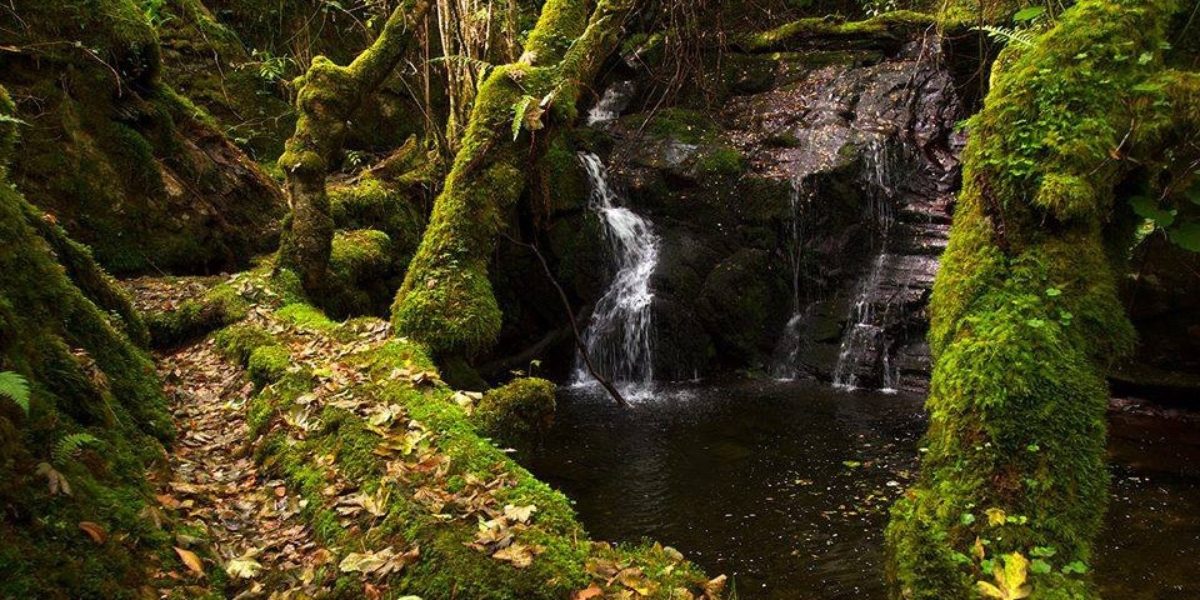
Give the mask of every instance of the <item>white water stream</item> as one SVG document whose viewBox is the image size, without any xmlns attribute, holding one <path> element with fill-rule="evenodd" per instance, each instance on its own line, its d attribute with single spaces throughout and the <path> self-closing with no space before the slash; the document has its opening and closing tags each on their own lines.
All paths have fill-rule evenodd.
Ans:
<svg viewBox="0 0 1200 600">
<path fill-rule="evenodd" d="M 660 241 L 648 221 L 628 208 L 620 205 L 621 198 L 610 185 L 606 168 L 599 156 L 581 151 L 579 158 L 588 175 L 591 185 L 590 208 L 602 218 L 615 269 L 615 275 L 607 290 L 597 303 L 584 336 L 586 351 L 600 374 L 612 380 L 624 393 L 637 398 L 639 391 L 648 389 L 653 380 L 652 292 L 650 281 L 658 261 Z M 593 382 L 581 358 L 577 357 L 573 381 L 579 385 Z"/>
</svg>

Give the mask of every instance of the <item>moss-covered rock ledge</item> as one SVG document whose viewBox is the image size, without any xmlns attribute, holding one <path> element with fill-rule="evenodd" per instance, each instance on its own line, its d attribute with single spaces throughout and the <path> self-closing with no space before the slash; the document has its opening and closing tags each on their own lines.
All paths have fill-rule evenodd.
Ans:
<svg viewBox="0 0 1200 600">
<path fill-rule="evenodd" d="M 343 597 L 358 598 L 372 588 L 387 599 L 415 593 L 425 600 L 456 598 L 509 600 L 566 599 L 592 587 L 589 597 L 691 599 L 720 597 L 725 578 L 710 581 L 676 551 L 659 546 L 618 547 L 589 540 L 566 497 L 536 479 L 482 433 L 525 412 L 531 403 L 544 408 L 548 383 L 523 379 L 488 397 L 454 391 L 444 384 L 424 348 L 392 334 L 387 322 L 371 318 L 335 323 L 307 304 L 277 301 L 275 308 L 260 305 L 250 310 L 248 318 L 215 334 L 217 346 L 228 359 L 246 366 L 259 389 L 247 406 L 254 455 L 264 469 L 303 497 L 303 514 L 317 537 L 335 555 L 315 572 Z M 292 293 L 256 294 L 257 298 L 292 298 Z M 535 395 L 528 403 L 511 396 Z M 499 415 L 508 406 L 514 407 L 513 415 Z"/>
</svg>

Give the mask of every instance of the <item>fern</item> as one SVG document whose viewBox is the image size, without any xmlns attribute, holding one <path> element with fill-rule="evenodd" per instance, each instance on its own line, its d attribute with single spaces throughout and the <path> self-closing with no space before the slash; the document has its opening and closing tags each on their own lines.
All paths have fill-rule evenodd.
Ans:
<svg viewBox="0 0 1200 600">
<path fill-rule="evenodd" d="M 1007 43 L 1016 43 L 1028 47 L 1034 46 L 1034 39 L 1028 30 L 1016 29 L 1000 26 L 983 25 L 972 29 L 985 32 L 992 38 Z"/>
<path fill-rule="evenodd" d="M 519 138 L 522 127 L 526 120 L 530 107 L 535 105 L 537 99 L 529 95 L 525 95 L 513 106 L 514 118 L 512 127 L 513 139 L 515 141 Z"/>
<path fill-rule="evenodd" d="M 28 383 L 24 377 L 17 373 L 3 370 L 0 374 L 0 396 L 8 397 L 15 403 L 28 415 L 30 408 L 30 393 Z"/>
<path fill-rule="evenodd" d="M 72 457 L 76 453 L 86 446 L 99 443 L 100 439 L 86 432 L 82 432 L 65 436 L 57 443 L 53 451 L 53 456 L 56 463 L 61 464 L 65 462 Z"/>
</svg>

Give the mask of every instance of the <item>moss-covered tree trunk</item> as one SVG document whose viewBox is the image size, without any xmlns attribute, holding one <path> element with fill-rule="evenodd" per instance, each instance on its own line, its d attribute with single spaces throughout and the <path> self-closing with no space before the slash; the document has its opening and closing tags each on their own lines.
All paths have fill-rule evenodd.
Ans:
<svg viewBox="0 0 1200 600">
<path fill-rule="evenodd" d="M 294 270 L 300 277 L 306 292 L 315 297 L 321 296 L 325 287 L 334 230 L 326 188 L 326 174 L 336 159 L 346 135 L 349 120 L 364 100 L 379 87 L 409 50 L 416 30 L 429 8 L 428 0 L 405 0 L 392 13 L 376 41 L 347 67 L 338 66 L 322 56 L 316 57 L 308 71 L 298 82 L 297 110 L 298 120 L 295 133 L 287 142 L 285 152 L 279 162 L 287 178 L 287 189 L 292 211 L 284 230 L 280 253 L 279 267 Z"/>
<path fill-rule="evenodd" d="M 498 336 L 502 318 L 486 274 L 502 220 L 524 189 L 531 162 L 537 160 L 530 134 L 541 127 L 545 110 L 560 124 L 574 121 L 581 86 L 592 80 L 605 59 L 616 46 L 620 27 L 634 0 L 601 0 L 589 17 L 585 0 L 548 0 L 519 62 L 494 69 L 479 90 L 466 133 L 442 192 L 436 202 L 430 224 L 391 311 L 397 333 L 425 342 L 438 355 L 475 353 L 490 346 Z"/>
<path fill-rule="evenodd" d="M 1097 597 L 1086 567 L 1104 514 L 1108 479 L 1105 464 L 1106 366 L 1129 349 L 1135 336 L 1116 295 L 1116 268 L 1132 242 L 1134 219 L 1124 192 L 1132 187 L 1157 187 L 1172 160 L 1161 150 L 1182 118 L 1195 120 L 1195 93 L 1177 93 L 1191 78 L 1163 70 L 1168 25 L 1183 3 L 1176 0 L 1081 0 L 1030 48 L 1014 43 L 1002 57 L 983 111 L 971 120 L 964 179 L 949 245 L 933 292 L 930 340 L 935 362 L 928 405 L 930 420 L 919 482 L 895 505 L 888 530 L 889 572 L 894 598 L 936 600 L 982 597 L 1053 599 Z"/>
</svg>

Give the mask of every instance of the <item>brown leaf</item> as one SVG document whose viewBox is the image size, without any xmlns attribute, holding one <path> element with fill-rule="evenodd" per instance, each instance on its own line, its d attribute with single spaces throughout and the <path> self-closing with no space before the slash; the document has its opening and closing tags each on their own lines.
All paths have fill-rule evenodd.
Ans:
<svg viewBox="0 0 1200 600">
<path fill-rule="evenodd" d="M 572 596 L 572 600 L 588 600 L 603 595 L 603 591 L 597 584 L 592 583 L 589 587 L 583 590 L 576 591 Z"/>
<path fill-rule="evenodd" d="M 727 580 L 726 575 L 722 574 L 707 582 L 704 586 L 705 597 L 714 600 L 720 597 L 721 592 L 724 590 Z"/>
<path fill-rule="evenodd" d="M 78 524 L 79 528 L 82 530 L 98 544 L 103 544 L 107 537 L 107 533 L 105 531 L 99 524 L 88 521 L 83 521 Z"/>
<path fill-rule="evenodd" d="M 47 481 L 49 491 L 52 496 L 61 493 L 68 496 L 72 495 L 70 485 L 64 476 L 56 470 L 48 463 L 43 462 L 37 465 L 36 473 L 45 477 Z"/>
<path fill-rule="evenodd" d="M 174 549 L 187 568 L 197 574 L 204 576 L 204 568 L 201 559 L 194 552 L 178 547 L 174 547 Z"/>
</svg>

